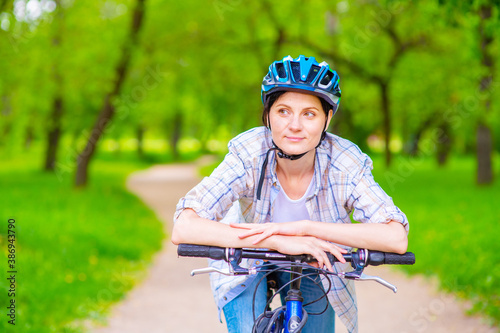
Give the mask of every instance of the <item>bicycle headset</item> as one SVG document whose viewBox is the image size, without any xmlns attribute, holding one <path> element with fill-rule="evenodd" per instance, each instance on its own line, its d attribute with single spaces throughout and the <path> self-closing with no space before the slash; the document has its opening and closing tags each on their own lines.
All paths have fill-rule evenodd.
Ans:
<svg viewBox="0 0 500 333">
<path fill-rule="evenodd" d="M 339 85 L 339 76 L 336 71 L 332 70 L 326 62 L 318 63 L 314 57 L 307 57 L 301 55 L 295 59 L 290 56 L 286 56 L 280 61 L 274 61 L 269 67 L 269 71 L 262 81 L 261 96 L 264 107 L 271 93 L 282 91 L 292 91 L 311 94 L 316 96 L 330 105 L 333 112 L 332 117 L 336 112 L 340 103 L 341 93 Z M 256 197 L 260 200 L 263 181 L 270 151 L 276 150 L 278 157 L 292 160 L 296 160 L 304 156 L 309 151 L 299 154 L 291 155 L 287 154 L 273 142 L 273 147 L 268 150 L 262 168 Z M 319 147 L 326 135 L 327 116 L 322 135 L 315 149 Z M 269 118 L 269 113 L 267 113 L 267 127 L 271 130 Z M 329 110 L 324 110 L 327 115 Z"/>
</svg>

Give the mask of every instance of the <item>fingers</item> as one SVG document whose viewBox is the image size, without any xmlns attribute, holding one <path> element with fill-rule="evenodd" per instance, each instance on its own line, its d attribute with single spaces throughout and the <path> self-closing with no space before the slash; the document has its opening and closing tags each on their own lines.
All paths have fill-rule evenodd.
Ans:
<svg viewBox="0 0 500 333">
<path fill-rule="evenodd" d="M 252 225 L 251 224 L 243 223 L 230 223 L 229 225 L 233 228 L 241 229 L 245 229 L 247 230 L 252 229 Z"/>
<path fill-rule="evenodd" d="M 243 239 L 251 236 L 260 235 L 252 242 L 253 246 L 261 242 L 274 234 L 274 232 L 269 230 L 261 229 L 254 229 L 243 233 L 239 235 L 238 236 L 239 239 Z"/>
<path fill-rule="evenodd" d="M 316 268 L 320 268 L 318 263 L 316 262 L 311 262 L 307 264 L 309 265 Z"/>
<path fill-rule="evenodd" d="M 331 253 L 338 261 L 342 263 L 346 263 L 346 261 L 344 257 L 343 258 L 343 254 L 347 253 L 347 250 L 344 249 L 339 247 L 339 246 L 329 243 L 329 248 L 327 251 Z"/>
<path fill-rule="evenodd" d="M 337 250 L 333 251 L 328 251 L 331 253 L 338 259 L 338 261 L 342 263 L 346 263 L 346 261 L 342 254 L 343 253 Z"/>
<path fill-rule="evenodd" d="M 236 224 L 230 223 L 231 228 L 241 229 L 248 230 L 238 235 L 238 238 L 242 239 L 255 235 L 262 233 L 265 230 L 262 225 L 253 224 L 245 223 L 240 223 Z M 254 244 L 257 244 L 258 242 L 254 242 Z M 264 239 L 267 238 L 266 236 Z M 260 242 L 261 240 L 258 241 Z"/>
<path fill-rule="evenodd" d="M 241 239 L 242 239 L 255 235 L 259 234 L 263 231 L 259 231 L 258 229 L 252 229 L 237 236 Z"/>
<path fill-rule="evenodd" d="M 331 263 L 325 251 L 320 251 L 321 262 L 319 261 L 318 260 L 319 267 L 323 267 L 326 266 L 327 270 L 332 271 L 333 271 L 333 268 Z"/>
<path fill-rule="evenodd" d="M 320 251 L 316 254 L 312 254 L 318 261 L 319 267 L 323 267 L 323 262 L 328 271 L 333 271 L 333 268 L 329 258 L 326 252 L 330 252 L 338 261 L 342 263 L 347 263 L 343 255 L 348 251 L 334 244 L 322 240 L 316 239 L 321 242 Z"/>
<path fill-rule="evenodd" d="M 325 251 L 322 251 L 321 255 L 323 264 L 322 263 L 320 267 L 326 267 L 327 270 L 333 272 L 333 267 L 327 254 Z"/>
<path fill-rule="evenodd" d="M 279 233 L 279 229 L 277 229 L 274 225 L 268 224 L 253 225 L 251 224 L 243 224 L 243 226 L 238 225 L 234 225 L 230 225 L 233 227 L 248 230 L 237 236 L 242 239 L 252 236 L 259 235 L 253 242 L 253 246 L 259 243 L 273 235 Z"/>
<path fill-rule="evenodd" d="M 254 240 L 253 244 L 255 245 L 266 239 L 275 234 L 274 232 L 270 230 L 266 230 L 258 236 L 256 240 Z"/>
<path fill-rule="evenodd" d="M 325 251 L 328 251 L 328 243 L 322 240 L 318 239 L 314 237 L 306 237 L 301 239 L 306 240 L 306 245 L 305 252 L 313 256 L 316 260 L 320 269 L 326 266 L 327 270 L 333 271 L 331 263 Z"/>
<path fill-rule="evenodd" d="M 294 255 L 299 254 L 309 254 L 316 259 L 318 267 L 322 268 L 327 267 L 325 268 L 333 273 L 333 267 L 328 255 L 328 252 L 332 254 L 340 263 L 347 263 L 342 255 L 348 251 L 334 244 L 318 238 L 309 236 L 281 236 L 277 235 L 275 239 L 279 241 L 276 245 L 275 249 L 280 252 Z M 271 236 L 271 232 L 266 231 L 262 236 L 261 234 L 257 240 L 258 242 L 260 238 Z"/>
</svg>

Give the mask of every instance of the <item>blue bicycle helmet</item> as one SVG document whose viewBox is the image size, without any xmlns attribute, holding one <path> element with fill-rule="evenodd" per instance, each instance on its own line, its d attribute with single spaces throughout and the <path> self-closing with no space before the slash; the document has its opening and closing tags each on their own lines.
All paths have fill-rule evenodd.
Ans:
<svg viewBox="0 0 500 333">
<path fill-rule="evenodd" d="M 263 79 L 261 94 L 263 104 L 265 104 L 268 94 L 278 91 L 296 91 L 309 93 L 320 97 L 333 106 L 333 113 L 334 115 L 340 102 L 341 92 L 339 85 L 339 76 L 336 71 L 331 70 L 329 66 L 326 62 L 318 63 L 314 57 L 306 57 L 302 55 L 295 59 L 290 56 L 283 57 L 283 60 L 274 62 L 270 65 L 268 74 Z"/>
</svg>

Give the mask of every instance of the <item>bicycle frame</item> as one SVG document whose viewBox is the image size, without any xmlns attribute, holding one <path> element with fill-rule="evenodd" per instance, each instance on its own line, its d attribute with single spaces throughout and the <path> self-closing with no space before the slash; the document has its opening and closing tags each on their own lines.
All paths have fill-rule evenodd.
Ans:
<svg viewBox="0 0 500 333">
<path fill-rule="evenodd" d="M 302 296 L 301 297 L 300 286 L 301 279 L 295 279 L 296 275 L 298 277 L 302 271 L 302 267 L 296 266 L 292 266 L 292 271 L 295 273 L 291 273 L 291 278 L 292 282 L 289 290 L 285 299 L 286 303 L 286 311 L 284 325 L 285 333 L 296 333 L 299 326 L 303 319 L 303 310 L 302 305 L 304 300 Z"/>
<path fill-rule="evenodd" d="M 306 277 L 302 274 L 303 264 L 297 263 L 291 263 L 290 270 L 290 280 L 286 285 L 279 288 L 272 287 L 272 289 L 276 289 L 274 296 L 287 285 L 291 285 L 285 298 L 285 305 L 273 310 L 269 306 L 273 296 L 268 293 L 268 305 L 267 310 L 256 319 L 253 330 L 254 333 L 263 331 L 273 333 L 279 333 L 283 332 L 288 333 L 299 333 L 307 321 L 308 315 L 303 306 L 304 299 L 301 294 L 300 287 L 302 278 Z M 280 269 L 275 269 L 270 272 L 283 271 Z M 269 284 L 268 286 L 268 291 L 269 293 Z"/>
</svg>

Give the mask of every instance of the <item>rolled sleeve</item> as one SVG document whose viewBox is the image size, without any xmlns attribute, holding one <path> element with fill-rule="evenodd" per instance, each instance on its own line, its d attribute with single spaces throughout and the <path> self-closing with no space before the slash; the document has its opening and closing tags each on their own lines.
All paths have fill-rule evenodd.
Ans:
<svg viewBox="0 0 500 333">
<path fill-rule="evenodd" d="M 353 182 L 354 188 L 348 201 L 352 206 L 354 210 L 353 215 L 354 220 L 364 223 L 381 223 L 398 222 L 402 224 L 407 232 L 409 231 L 409 224 L 406 216 L 394 203 L 391 197 L 386 194 L 386 193 L 374 179 L 371 171 L 372 167 L 371 160 L 367 159 L 363 169 Z"/>
<path fill-rule="evenodd" d="M 213 220 L 219 221 L 223 218 L 234 202 L 244 195 L 247 188 L 247 172 L 243 163 L 234 152 L 229 152 L 223 161 L 213 172 L 209 177 L 205 177 L 200 183 L 191 190 L 178 202 L 174 216 L 174 223 L 184 209 L 192 209 L 201 217 Z"/>
</svg>

